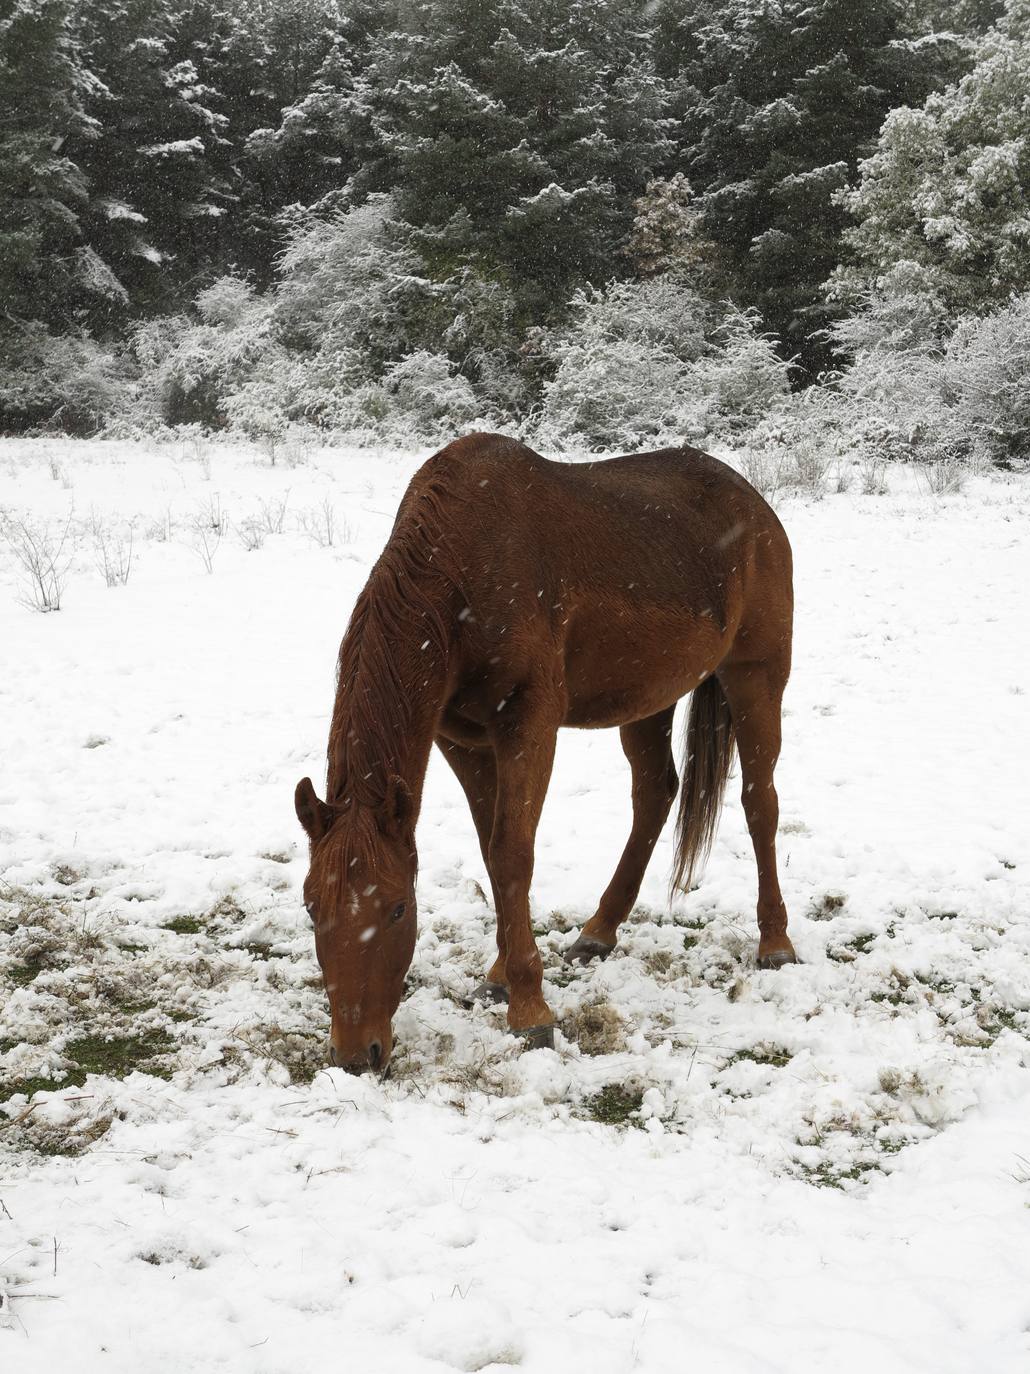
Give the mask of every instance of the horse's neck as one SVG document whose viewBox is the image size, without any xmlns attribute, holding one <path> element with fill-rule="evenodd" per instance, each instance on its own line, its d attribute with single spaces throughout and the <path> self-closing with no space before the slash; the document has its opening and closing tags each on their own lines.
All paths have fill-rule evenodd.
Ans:
<svg viewBox="0 0 1030 1374">
<path fill-rule="evenodd" d="M 434 738 L 447 693 L 449 646 L 439 634 L 432 633 L 417 614 L 384 627 L 372 606 L 359 624 L 353 626 L 341 651 L 340 678 L 331 732 L 328 786 L 329 801 L 338 802 L 348 797 L 374 805 L 375 795 L 393 775 L 402 779 L 413 799 L 417 813 Z"/>
<path fill-rule="evenodd" d="M 416 814 L 420 808 L 423 785 L 447 692 L 448 674 L 447 656 L 430 646 L 421 648 L 426 639 L 422 638 L 409 645 L 399 646 L 399 656 L 402 662 L 402 680 L 407 693 L 407 727 L 398 737 L 399 748 L 389 761 L 390 770 L 405 783 L 414 801 Z"/>
</svg>

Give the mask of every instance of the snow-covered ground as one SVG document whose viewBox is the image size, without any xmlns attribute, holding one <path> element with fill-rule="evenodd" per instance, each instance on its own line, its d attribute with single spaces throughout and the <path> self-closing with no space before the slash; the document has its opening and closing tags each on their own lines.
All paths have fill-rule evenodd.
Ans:
<svg viewBox="0 0 1030 1374">
<path fill-rule="evenodd" d="M 387 1083 L 321 1068 L 328 1020 L 300 889 L 307 859 L 291 796 L 303 773 L 321 780 L 338 638 L 418 456 L 319 449 L 267 455 L 225 445 L 123 445 L 50 441 L 0 443 L 0 508 L 69 531 L 73 558 L 59 615 L 22 608 L 22 572 L 0 546 L 0 1298 L 0 1368 L 11 1373 L 368 1370 L 382 1374 L 517 1367 L 538 1374 L 898 1372 L 1025 1374 L 1030 1358 L 1030 642 L 1026 609 L 1030 491 L 1025 479 L 976 479 L 962 494 L 937 498 L 899 472 L 887 496 L 835 495 L 780 505 L 795 550 L 798 622 L 781 768 L 781 870 L 800 966 L 769 974 L 754 970 L 754 866 L 739 803 L 731 793 L 701 888 L 668 906 L 666 834 L 618 953 L 602 966 L 570 973 L 560 955 L 606 883 L 629 826 L 628 773 L 614 732 L 563 734 L 537 849 L 535 906 L 550 1002 L 564 1021 L 556 1052 L 519 1053 L 498 1011 L 461 1005 L 488 964 L 494 934 L 473 827 L 451 774 L 434 760 L 419 834 L 421 932 Z M 115 547 L 135 524 L 129 583 L 109 589 L 94 566 L 94 528 Z M 325 545 L 326 502 L 338 528 Z"/>
</svg>

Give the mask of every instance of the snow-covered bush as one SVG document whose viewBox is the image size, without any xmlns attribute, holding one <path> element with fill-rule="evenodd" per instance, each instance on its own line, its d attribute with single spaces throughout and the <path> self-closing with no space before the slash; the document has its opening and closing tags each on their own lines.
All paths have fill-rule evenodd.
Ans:
<svg viewBox="0 0 1030 1374">
<path fill-rule="evenodd" d="M 974 455 L 998 463 L 1030 459 L 1030 294 L 1015 298 L 1008 306 L 984 318 L 962 319 L 949 343 L 941 365 L 944 401 L 952 412 L 953 424 Z"/>
<path fill-rule="evenodd" d="M 421 320 L 437 289 L 424 275 L 422 263 L 393 217 L 392 201 L 388 195 L 376 195 L 360 206 L 325 217 L 299 210 L 292 218 L 288 241 L 279 263 L 281 278 L 275 292 L 274 315 L 279 334 L 292 346 L 311 353 L 363 360 L 368 376 L 411 349 L 420 332 Z"/>
<path fill-rule="evenodd" d="M 85 435 L 100 429 L 106 420 L 123 407 L 129 392 L 129 375 L 124 361 L 85 334 L 51 335 L 40 323 L 0 328 L 0 428 L 50 427 Z"/>
<path fill-rule="evenodd" d="M 558 365 L 554 378 L 545 385 L 543 407 L 536 427 L 542 439 L 583 445 L 595 449 L 629 446 L 647 439 L 657 442 L 684 429 L 686 419 L 684 403 L 687 391 L 687 368 L 670 350 L 633 339 L 609 339 L 593 333 L 580 340 L 570 339 L 555 348 Z"/>
<path fill-rule="evenodd" d="M 731 434 L 749 428 L 779 406 L 790 393 L 790 364 L 777 354 L 770 337 L 762 332 L 757 312 L 732 309 L 715 331 L 709 349 L 690 368 L 688 384 L 701 406 L 705 432 L 716 434 Z"/>
<path fill-rule="evenodd" d="M 580 291 L 572 302 L 573 322 L 569 328 L 545 338 L 542 349 L 555 370 L 544 386 L 538 430 L 543 437 L 598 449 L 655 441 L 702 440 L 707 434 L 729 434 L 750 426 L 789 393 L 789 368 L 758 329 L 755 315 L 728 308 L 716 309 L 684 283 L 668 275 L 640 282 L 613 283 L 603 291 Z"/>
<path fill-rule="evenodd" d="M 836 469 L 838 490 L 847 485 L 845 474 L 852 463 L 864 461 L 868 456 L 864 436 L 848 400 L 830 378 L 822 384 L 782 398 L 747 431 L 730 439 L 739 467 L 750 482 L 773 502 L 783 493 L 798 493 L 818 497 L 826 491 L 831 470 Z"/>
<path fill-rule="evenodd" d="M 427 441 L 445 440 L 476 420 L 480 412 L 478 400 L 470 382 L 454 372 L 447 358 L 421 349 L 388 366 L 381 378 L 358 388 L 349 398 L 348 427 L 358 431 L 366 430 L 385 440 L 399 442 L 412 438 Z"/>
<path fill-rule="evenodd" d="M 867 451 L 887 460 L 906 459 L 946 465 L 961 461 L 1004 463 L 1030 457 L 1030 295 L 1023 295 L 986 317 L 964 316 L 949 337 L 942 338 L 934 319 L 934 305 L 922 311 L 914 295 L 892 302 L 879 295 L 861 315 L 838 325 L 834 332 L 841 343 L 854 349 L 854 360 L 837 384 L 847 425 Z"/>
<path fill-rule="evenodd" d="M 221 428 L 227 423 L 227 403 L 261 363 L 271 370 L 284 354 L 274 335 L 269 302 L 243 279 L 227 275 L 199 294 L 195 304 L 197 321 L 181 315 L 150 320 L 141 325 L 133 334 L 132 347 L 141 378 L 133 404 L 126 410 L 122 423 L 142 425 L 157 422 L 172 424 L 199 423 L 208 428 Z"/>
<path fill-rule="evenodd" d="M 391 198 L 379 194 L 360 206 L 325 217 L 297 213 L 281 261 L 281 280 L 267 301 L 272 342 L 224 402 L 229 422 L 256 438 L 279 435 L 287 424 L 303 421 L 362 440 L 436 439 L 488 412 L 516 410 L 524 388 L 511 350 L 513 299 L 505 283 L 465 263 L 440 280 L 431 279 L 405 231 L 394 221 Z"/>
</svg>

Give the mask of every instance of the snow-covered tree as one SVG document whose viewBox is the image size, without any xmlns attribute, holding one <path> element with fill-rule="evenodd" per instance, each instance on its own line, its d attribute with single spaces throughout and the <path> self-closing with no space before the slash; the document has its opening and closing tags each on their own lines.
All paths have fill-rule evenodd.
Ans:
<svg viewBox="0 0 1030 1374">
<path fill-rule="evenodd" d="M 476 259 L 488 276 L 495 267 L 507 274 L 527 322 L 542 318 L 579 282 L 606 280 L 614 268 L 618 247 L 632 220 L 632 201 L 668 152 L 663 121 L 663 89 L 648 58 L 647 5 L 640 0 L 437 0 L 398 7 L 403 20 L 375 40 L 363 86 L 383 155 L 357 179 L 370 186 L 395 186 L 400 217 L 422 231 L 422 240 L 451 262 Z"/>
<path fill-rule="evenodd" d="M 334 198 L 340 200 L 351 177 L 373 156 L 374 144 L 367 111 L 354 86 L 365 65 L 369 36 L 386 17 L 372 0 L 276 0 L 220 0 L 230 9 L 216 52 L 213 47 L 204 70 L 223 95 L 222 107 L 229 118 L 228 137 L 239 155 L 239 215 L 233 231 L 236 261 L 250 268 L 265 285 L 272 279 L 274 260 L 284 243 L 280 213 L 290 205 L 329 207 Z"/>
<path fill-rule="evenodd" d="M 85 104 L 93 126 L 89 136 L 72 140 L 68 149 L 88 181 L 90 201 L 83 230 L 91 249 L 109 270 L 117 287 L 108 292 L 107 307 L 90 312 L 95 329 L 119 323 L 119 306 L 148 312 L 179 304 L 197 272 L 214 259 L 232 192 L 218 165 L 226 120 L 217 108 L 218 95 L 200 78 L 176 0 L 78 0 L 75 15 L 76 42 L 95 77 Z"/>
<path fill-rule="evenodd" d="M 95 131 L 82 106 L 92 81 L 75 47 L 67 0 L 0 0 L 0 295 L 3 301 L 3 328 L 10 330 L 19 321 L 35 319 L 61 324 L 72 320 L 74 307 L 89 291 L 89 274 L 92 264 L 83 239 L 81 221 L 87 205 L 87 182 L 68 152 L 69 139 L 90 137 Z"/>
<path fill-rule="evenodd" d="M 757 307 L 768 326 L 812 366 L 822 353 L 808 338 L 826 320 L 820 287 L 838 261 L 845 215 L 833 198 L 854 173 L 855 166 L 891 107 L 920 100 L 956 68 L 957 44 L 920 35 L 903 0 L 666 0 L 661 7 L 662 69 L 675 83 L 674 107 L 679 117 L 678 156 L 698 195 L 705 236 L 717 242 L 730 267 L 734 294 L 740 303 Z"/>
<path fill-rule="evenodd" d="M 715 244 L 703 238 L 702 219 L 692 187 L 682 171 L 667 178 L 657 178 L 649 181 L 643 194 L 634 201 L 634 220 L 624 252 L 637 274 L 644 277 L 673 272 L 696 283 L 710 281 L 717 274 L 719 251 Z"/>
<path fill-rule="evenodd" d="M 944 322 L 1003 302 L 1030 282 L 1030 9 L 1025 0 L 1010 0 L 1005 18 L 976 45 L 976 66 L 960 82 L 928 98 L 920 108 L 897 108 L 886 119 L 875 152 L 860 165 L 858 184 L 839 200 L 856 222 L 846 235 L 854 261 L 835 275 L 830 289 L 835 299 L 862 308 L 893 293 L 895 279 L 919 273 L 922 288 L 940 302 Z"/>
</svg>

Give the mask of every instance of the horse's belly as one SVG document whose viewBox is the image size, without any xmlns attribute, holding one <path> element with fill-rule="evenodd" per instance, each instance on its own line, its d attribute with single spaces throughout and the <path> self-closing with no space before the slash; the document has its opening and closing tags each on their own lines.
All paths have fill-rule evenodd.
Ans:
<svg viewBox="0 0 1030 1374">
<path fill-rule="evenodd" d="M 665 632 L 638 636 L 600 632 L 593 639 L 580 636 L 567 647 L 565 681 L 568 703 L 565 725 L 583 728 L 601 728 L 622 725 L 651 716 L 669 707 L 693 689 L 715 667 L 722 657 L 719 631 L 713 626 L 713 633 L 687 636 Z"/>
</svg>

